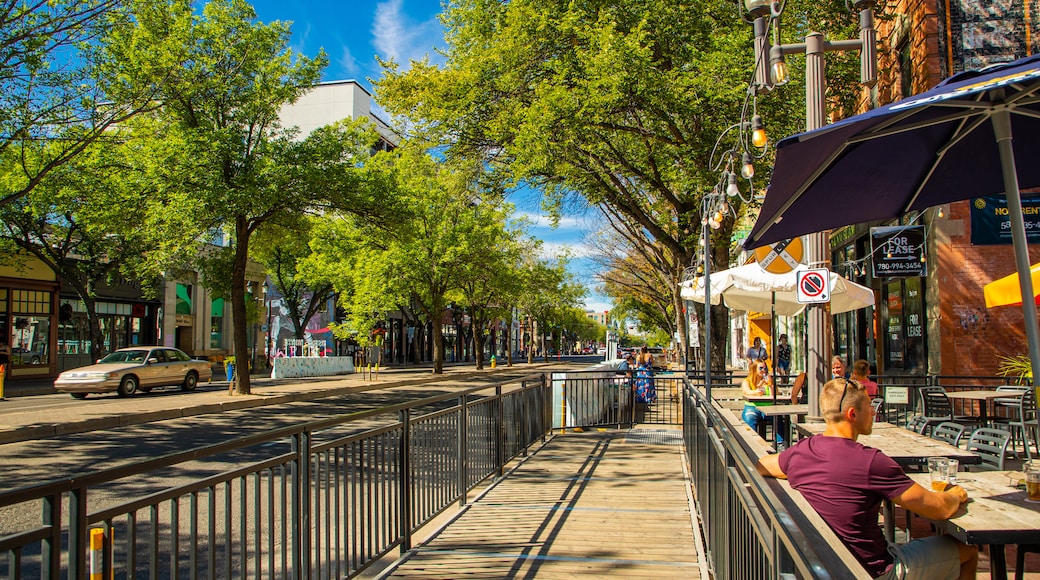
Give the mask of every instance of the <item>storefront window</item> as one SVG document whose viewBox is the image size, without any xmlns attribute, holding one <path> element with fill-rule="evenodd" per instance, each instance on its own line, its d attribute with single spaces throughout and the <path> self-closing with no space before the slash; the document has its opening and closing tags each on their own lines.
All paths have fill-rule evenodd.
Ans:
<svg viewBox="0 0 1040 580">
<path fill-rule="evenodd" d="M 212 301 L 211 317 L 210 340 L 209 348 L 214 349 L 221 349 L 223 344 L 224 299 L 217 298 Z"/>
<path fill-rule="evenodd" d="M 926 370 L 926 352 L 924 334 L 925 321 L 921 278 L 914 277 L 903 280 L 893 280 L 885 286 L 886 298 L 885 359 L 886 369 L 909 374 L 923 374 Z"/>
<path fill-rule="evenodd" d="M 923 374 L 926 369 L 926 362 L 924 342 L 924 322 L 922 284 L 921 278 L 907 278 L 904 282 L 905 301 L 904 306 L 905 340 L 905 368 L 908 373 L 917 374 Z"/>
<path fill-rule="evenodd" d="M 21 365 L 46 365 L 49 361 L 49 343 L 51 328 L 50 314 L 52 293 L 44 291 L 11 290 L 11 308 L 13 323 L 10 342 L 12 364 Z"/>
</svg>

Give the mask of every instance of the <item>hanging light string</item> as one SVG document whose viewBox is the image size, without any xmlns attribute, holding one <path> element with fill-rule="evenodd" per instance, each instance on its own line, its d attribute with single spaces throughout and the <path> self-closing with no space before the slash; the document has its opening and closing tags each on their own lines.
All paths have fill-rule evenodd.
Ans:
<svg viewBox="0 0 1040 580">
<path fill-rule="evenodd" d="M 863 257 L 855 260 L 850 260 L 844 263 L 851 268 L 851 273 L 855 275 L 862 276 L 866 275 L 866 266 L 868 261 L 872 261 L 875 254 L 880 253 L 884 246 L 879 246 Z M 930 231 L 927 223 L 921 223 L 925 227 L 924 234 L 924 241 L 913 248 L 916 251 L 920 250 L 926 250 L 927 241 Z M 913 226 L 926 212 L 920 211 L 912 217 L 908 224 L 901 224 L 904 226 Z M 944 216 L 944 212 L 941 206 L 935 211 L 940 218 Z M 926 263 L 926 256 L 924 251 L 922 251 L 921 261 Z M 893 254 L 889 253 L 885 256 L 891 258 Z"/>
</svg>

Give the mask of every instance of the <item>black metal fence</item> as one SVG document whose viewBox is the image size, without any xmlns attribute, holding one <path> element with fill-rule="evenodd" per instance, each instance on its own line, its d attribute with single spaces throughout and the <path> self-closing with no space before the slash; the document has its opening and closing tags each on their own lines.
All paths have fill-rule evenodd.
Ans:
<svg viewBox="0 0 1040 580">
<path fill-rule="evenodd" d="M 676 425 L 681 422 L 681 396 L 685 382 L 684 375 L 676 373 L 659 373 L 645 380 L 647 390 L 652 393 L 652 400 L 639 401 L 636 394 L 639 378 L 626 373 L 609 370 L 583 372 L 554 373 L 550 380 L 554 395 L 553 426 L 557 428 L 608 426 L 618 427 L 636 424 L 665 424 Z"/>
<path fill-rule="evenodd" d="M 760 477 L 754 466 L 757 456 L 754 448 L 722 417 L 722 408 L 706 399 L 702 391 L 690 385 L 684 397 L 683 426 L 684 442 L 696 493 L 696 505 L 703 524 L 708 561 L 715 578 L 769 579 L 780 578 L 868 578 L 862 567 L 848 559 L 848 553 L 819 522 L 811 521 L 808 511 L 792 502 L 792 497 L 776 491 L 786 484 Z"/>
<path fill-rule="evenodd" d="M 544 377 L 534 382 L 474 389 L 282 429 L 123 467 L 0 493 L 0 513 L 35 511 L 41 523 L 0 537 L 0 576 L 10 578 L 88 578 L 142 578 L 336 578 L 353 576 L 394 549 L 409 550 L 413 532 L 453 504 L 465 502 L 466 493 L 487 477 L 501 474 L 504 465 L 551 429 L 551 391 Z M 137 478 L 166 478 L 189 482 L 128 499 Z M 235 464 L 234 468 L 203 475 L 208 463 Z M 379 424 L 351 434 L 349 429 L 363 420 Z"/>
</svg>

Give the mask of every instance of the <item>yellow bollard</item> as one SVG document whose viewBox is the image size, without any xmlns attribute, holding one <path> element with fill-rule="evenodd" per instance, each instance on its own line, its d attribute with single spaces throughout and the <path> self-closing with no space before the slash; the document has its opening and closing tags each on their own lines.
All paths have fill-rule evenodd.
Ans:
<svg viewBox="0 0 1040 580">
<path fill-rule="evenodd" d="M 6 374 L 7 364 L 0 364 L 0 400 L 4 400 L 4 386 Z"/>
<path fill-rule="evenodd" d="M 493 354 L 490 359 L 491 367 L 492 369 L 496 368 L 496 362 L 497 364 L 496 358 Z"/>
<path fill-rule="evenodd" d="M 103 580 L 103 562 L 104 530 L 101 528 L 91 528 L 90 533 L 89 547 L 90 559 L 89 563 L 90 569 L 89 576 L 90 580 Z"/>
</svg>

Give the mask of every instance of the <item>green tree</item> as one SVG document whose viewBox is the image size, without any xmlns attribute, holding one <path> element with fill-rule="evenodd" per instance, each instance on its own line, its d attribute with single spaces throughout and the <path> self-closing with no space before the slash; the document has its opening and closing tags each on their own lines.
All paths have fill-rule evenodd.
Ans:
<svg viewBox="0 0 1040 580">
<path fill-rule="evenodd" d="M 190 154 L 200 166 L 190 193 L 205 220 L 185 225 L 199 235 L 220 225 L 229 235 L 233 252 L 230 295 L 234 326 L 234 353 L 237 360 L 248 360 L 246 271 L 252 237 L 259 229 L 302 212 L 320 212 L 349 205 L 361 212 L 372 205 L 361 199 L 356 167 L 378 141 L 374 132 L 363 130 L 360 123 L 322 127 L 301 141 L 292 132 L 278 127 L 280 107 L 293 102 L 318 80 L 326 61 L 324 53 L 310 59 L 288 49 L 289 27 L 285 22 L 259 23 L 252 8 L 242 0 L 214 0 L 205 5 L 200 14 L 192 11 L 189 2 L 174 0 L 166 10 L 136 13 L 135 27 L 127 33 L 121 58 L 125 69 L 136 71 L 153 63 L 140 61 L 132 50 L 143 39 L 180 40 L 180 51 L 165 56 L 179 65 L 173 72 L 155 80 L 164 106 L 157 113 L 161 119 L 180 127 L 187 136 Z M 237 379 L 237 393 L 250 393 L 249 373 L 242 373 Z"/>
<path fill-rule="evenodd" d="M 526 326 L 537 329 L 537 338 L 544 360 L 548 360 L 548 346 L 545 341 L 545 334 L 551 331 L 559 349 L 559 332 L 568 309 L 576 306 L 582 302 L 586 291 L 584 287 L 573 280 L 573 276 L 566 269 L 567 262 L 564 258 L 553 261 L 533 258 L 528 258 L 522 269 L 522 290 L 517 303 L 518 308 L 531 323 Z M 529 363 L 534 361 L 534 349 L 529 348 L 527 355 Z"/>
<path fill-rule="evenodd" d="M 503 180 L 521 180 L 545 189 L 549 206 L 557 208 L 568 195 L 579 195 L 591 204 L 607 206 L 645 233 L 649 243 L 669 253 L 669 264 L 693 265 L 698 253 L 702 195 L 712 190 L 723 168 L 737 168 L 712 156 L 717 137 L 752 107 L 766 115 L 774 136 L 796 131 L 804 110 L 799 91 L 781 91 L 760 100 L 746 90 L 752 71 L 751 29 L 739 17 L 734 3 L 646 1 L 562 3 L 545 0 L 471 0 L 450 3 L 445 11 L 447 64 L 440 68 L 427 62 L 412 63 L 407 72 L 390 62 L 378 86 L 380 101 L 391 113 L 409 115 L 422 129 L 437 133 L 449 147 L 448 154 L 481 159 L 502 172 Z M 826 32 L 834 29 L 833 21 L 854 23 L 842 3 L 829 0 L 807 6 L 797 15 L 791 7 L 786 19 L 798 23 L 786 35 L 823 25 Z M 726 219 L 711 243 L 717 264 L 728 265 L 733 219 Z M 677 283 L 671 286 L 673 314 L 684 341 L 687 333 Z M 714 315 L 724 339 L 726 311 L 719 307 Z M 737 217 L 748 208 L 738 199 L 731 201 Z"/>
</svg>

